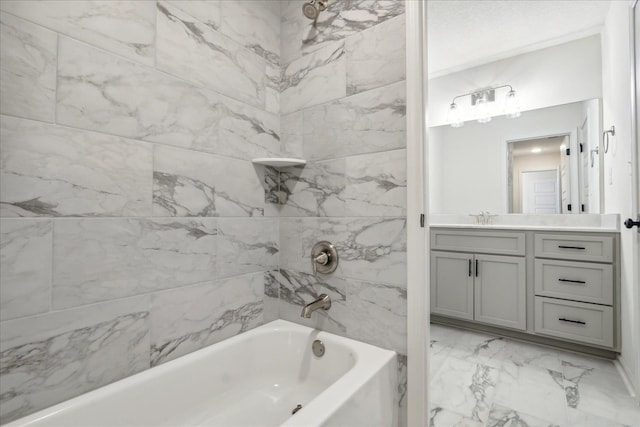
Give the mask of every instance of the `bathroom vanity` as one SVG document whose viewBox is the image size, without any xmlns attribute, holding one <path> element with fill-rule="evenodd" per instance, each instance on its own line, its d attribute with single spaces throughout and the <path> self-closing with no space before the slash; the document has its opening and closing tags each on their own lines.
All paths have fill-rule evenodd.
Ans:
<svg viewBox="0 0 640 427">
<path fill-rule="evenodd" d="M 615 229 L 604 227 L 589 227 L 519 226 L 515 225 L 485 226 L 443 224 L 431 226 L 430 240 L 431 254 L 431 312 L 433 321 L 484 330 L 556 346 L 608 356 L 619 350 L 619 270 L 618 266 L 619 236 Z"/>
</svg>

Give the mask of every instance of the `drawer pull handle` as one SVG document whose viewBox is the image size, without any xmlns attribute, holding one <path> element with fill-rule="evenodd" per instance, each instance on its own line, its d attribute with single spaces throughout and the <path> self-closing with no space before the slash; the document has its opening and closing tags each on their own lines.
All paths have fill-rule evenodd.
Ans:
<svg viewBox="0 0 640 427">
<path fill-rule="evenodd" d="M 579 280 L 575 280 L 559 278 L 558 281 L 563 282 L 573 283 L 582 284 L 586 284 L 586 282 L 584 281 Z"/>
<path fill-rule="evenodd" d="M 573 246 L 558 245 L 558 248 L 565 249 L 585 250 L 586 249 L 585 247 Z"/>
<path fill-rule="evenodd" d="M 584 325 L 586 325 L 586 322 L 575 320 L 568 319 L 564 318 L 559 318 L 558 320 L 560 321 L 572 323 Z"/>
</svg>

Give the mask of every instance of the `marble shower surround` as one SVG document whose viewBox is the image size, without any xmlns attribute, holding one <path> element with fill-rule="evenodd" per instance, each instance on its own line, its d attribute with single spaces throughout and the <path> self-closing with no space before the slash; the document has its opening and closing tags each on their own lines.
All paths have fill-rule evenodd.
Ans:
<svg viewBox="0 0 640 427">
<path fill-rule="evenodd" d="M 279 262 L 278 219 L 265 201 L 265 171 L 253 166 L 249 159 L 280 153 L 278 80 L 279 60 L 279 5 L 273 2 L 55 1 L 4 1 L 0 3 L 2 54 L 0 122 L 0 281 L 0 423 L 7 422 L 245 331 L 278 316 L 264 310 L 265 285 Z"/>
<path fill-rule="evenodd" d="M 404 123 L 404 3 L 335 0 L 317 27 L 318 35 L 309 38 L 310 22 L 300 14 L 300 1 L 282 2 L 170 1 L 114 2 L 46 1 L 33 8 L 23 1 L 1 2 L 3 46 L 2 95 L 2 181 L 14 183 L 0 191 L 1 264 L 18 267 L 3 271 L 2 300 L 38 302 L 13 305 L 3 313 L 0 346 L 2 423 L 226 338 L 278 317 L 299 321 L 300 307 L 322 291 L 331 292 L 336 304 L 327 317 L 317 316 L 313 325 L 400 352 L 398 399 L 404 409 L 406 380 L 406 329 Z M 306 243 L 322 237 L 333 232 L 343 246 L 344 260 L 341 271 L 328 281 L 309 274 Z M 282 154 L 306 155 L 314 162 L 286 177 L 269 168 L 253 167 L 250 158 Z M 344 138 L 323 152 L 317 146 L 334 141 L 338 135 Z M 28 87 L 23 100 L 9 88 Z M 38 266 L 23 260 L 40 259 Z"/>
</svg>

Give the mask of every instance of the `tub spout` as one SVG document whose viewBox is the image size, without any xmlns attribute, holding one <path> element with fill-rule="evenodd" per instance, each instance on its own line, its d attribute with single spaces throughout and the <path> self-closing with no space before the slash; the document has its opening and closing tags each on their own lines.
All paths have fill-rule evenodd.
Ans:
<svg viewBox="0 0 640 427">
<path fill-rule="evenodd" d="M 319 309 L 329 310 L 331 306 L 331 300 L 329 296 L 325 294 L 321 294 L 316 300 L 306 305 L 302 310 L 301 317 L 306 318 L 311 318 L 311 313 Z"/>
</svg>

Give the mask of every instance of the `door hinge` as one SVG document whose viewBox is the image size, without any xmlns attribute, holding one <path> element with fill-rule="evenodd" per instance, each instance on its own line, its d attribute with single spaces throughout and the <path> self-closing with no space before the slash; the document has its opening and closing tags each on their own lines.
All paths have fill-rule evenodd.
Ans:
<svg viewBox="0 0 640 427">
<path fill-rule="evenodd" d="M 420 214 L 420 227 L 423 228 L 424 228 L 425 220 L 425 216 L 424 214 Z"/>
<path fill-rule="evenodd" d="M 566 155 L 569 156 L 571 152 L 570 148 L 567 148 L 566 151 Z"/>
<path fill-rule="evenodd" d="M 583 145 L 581 142 L 579 145 L 579 150 L 582 154 L 583 150 Z"/>
<path fill-rule="evenodd" d="M 581 204 L 581 211 L 584 212 L 585 212 L 586 208 L 585 204 Z"/>
<path fill-rule="evenodd" d="M 570 204 L 567 205 L 567 210 L 570 211 L 572 211 L 572 205 Z"/>
</svg>

